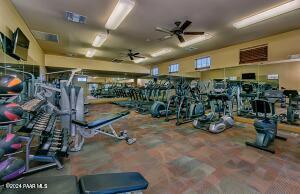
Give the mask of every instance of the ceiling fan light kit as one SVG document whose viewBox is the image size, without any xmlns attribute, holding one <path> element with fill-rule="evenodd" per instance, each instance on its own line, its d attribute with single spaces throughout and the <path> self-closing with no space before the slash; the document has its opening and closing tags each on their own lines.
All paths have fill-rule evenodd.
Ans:
<svg viewBox="0 0 300 194">
<path fill-rule="evenodd" d="M 300 0 L 294 0 L 270 9 L 254 15 L 241 20 L 233 24 L 234 27 L 238 29 L 246 27 L 263 21 L 280 15 L 293 11 L 300 8 Z"/>
<path fill-rule="evenodd" d="M 109 30 L 114 30 L 118 28 L 118 27 L 130 12 L 133 8 L 135 6 L 135 2 L 132 0 L 119 0 L 113 11 L 105 25 L 105 28 Z"/>
</svg>

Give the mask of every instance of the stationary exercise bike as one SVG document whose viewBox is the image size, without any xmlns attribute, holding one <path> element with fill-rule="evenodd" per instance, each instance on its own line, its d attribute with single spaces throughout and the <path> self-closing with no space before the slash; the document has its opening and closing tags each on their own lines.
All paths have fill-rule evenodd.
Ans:
<svg viewBox="0 0 300 194">
<path fill-rule="evenodd" d="M 261 99 L 256 99 L 252 101 L 252 108 L 256 115 L 256 118 L 254 122 L 254 126 L 256 130 L 257 133 L 255 142 L 246 142 L 246 146 L 251 146 L 274 154 L 275 150 L 268 147 L 270 146 L 273 141 L 274 143 L 275 138 L 278 139 L 286 141 L 286 138 L 277 135 L 277 121 L 278 119 L 276 114 L 275 116 L 275 107 L 274 109 L 275 100 L 273 104 L 267 100 Z M 263 115 L 263 117 L 260 116 Z"/>
</svg>

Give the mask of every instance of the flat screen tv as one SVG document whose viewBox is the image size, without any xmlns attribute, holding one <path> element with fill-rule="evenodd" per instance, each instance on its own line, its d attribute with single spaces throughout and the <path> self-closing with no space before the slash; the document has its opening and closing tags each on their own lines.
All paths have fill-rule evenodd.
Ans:
<svg viewBox="0 0 300 194">
<path fill-rule="evenodd" d="M 11 55 L 12 53 L 12 43 L 10 39 L 2 33 L 0 31 L 0 45 L 3 50 L 6 54 Z"/>
<path fill-rule="evenodd" d="M 29 46 L 29 42 L 30 43 L 28 39 L 24 34 L 18 27 L 17 29 L 13 35 L 13 50 L 12 54 L 21 59 L 25 61 L 27 60 Z"/>
<path fill-rule="evenodd" d="M 245 80 L 255 80 L 256 78 L 256 74 L 254 73 L 246 73 L 242 74 L 242 79 Z"/>
</svg>

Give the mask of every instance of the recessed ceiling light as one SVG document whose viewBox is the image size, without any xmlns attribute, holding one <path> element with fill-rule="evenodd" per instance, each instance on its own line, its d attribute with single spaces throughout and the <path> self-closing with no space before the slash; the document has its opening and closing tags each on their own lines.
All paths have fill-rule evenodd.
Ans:
<svg viewBox="0 0 300 194">
<path fill-rule="evenodd" d="M 280 15 L 300 8 L 300 0 L 294 0 L 289 2 L 278 6 L 262 12 L 252 16 L 248 17 L 233 24 L 234 27 L 238 29 L 243 28 L 256 23 L 275 17 Z"/>
<path fill-rule="evenodd" d="M 155 52 L 150 55 L 153 57 L 157 57 L 168 53 L 172 52 L 172 49 L 170 48 L 166 48 Z"/>
<path fill-rule="evenodd" d="M 135 2 L 132 0 L 119 0 L 111 15 L 105 25 L 105 28 L 111 30 L 115 30 L 122 22 L 130 12 L 133 8 L 135 6 Z"/>
<path fill-rule="evenodd" d="M 140 63 L 148 59 L 149 58 L 138 58 L 140 59 L 136 59 L 135 58 L 134 63 Z"/>
<path fill-rule="evenodd" d="M 86 54 L 86 57 L 90 58 L 94 56 L 96 52 L 96 50 L 94 49 L 89 49 Z"/>
<path fill-rule="evenodd" d="M 188 46 L 204 41 L 209 39 L 212 38 L 212 35 L 211 35 L 207 33 L 203 34 L 205 35 L 201 35 L 197 37 L 184 42 L 178 44 L 179 47 L 184 47 Z"/>
<path fill-rule="evenodd" d="M 95 47 L 99 47 L 105 42 L 107 38 L 107 34 L 105 33 L 101 33 L 103 34 L 98 34 L 93 42 L 92 46 L 93 45 Z"/>
</svg>

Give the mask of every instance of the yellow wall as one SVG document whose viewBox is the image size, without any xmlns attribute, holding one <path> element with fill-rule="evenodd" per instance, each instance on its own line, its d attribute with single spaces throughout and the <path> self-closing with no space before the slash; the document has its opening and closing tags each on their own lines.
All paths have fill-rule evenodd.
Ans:
<svg viewBox="0 0 300 194">
<path fill-rule="evenodd" d="M 95 77 L 97 78 L 92 77 L 88 77 L 88 78 L 87 82 L 90 83 L 104 83 L 111 82 L 112 78 L 102 77 Z"/>
<path fill-rule="evenodd" d="M 89 59 L 79 58 L 66 57 L 64 56 L 50 55 L 46 54 L 45 57 L 45 65 L 47 66 L 58 67 L 75 68 L 88 69 L 105 71 L 122 72 L 126 72 L 131 73 L 129 72 L 142 73 L 149 73 L 150 71 L 150 67 L 145 65 L 132 64 L 122 63 L 114 63 L 107 61 L 102 61 Z"/>
<path fill-rule="evenodd" d="M 163 63 L 158 65 L 160 74 L 168 74 L 168 68 L 169 64 L 180 63 L 180 74 L 195 72 L 194 65 L 194 60 L 201 57 L 210 56 L 212 62 L 210 71 L 202 71 L 197 74 L 204 80 L 216 78 L 224 78 L 224 75 L 239 76 L 243 73 L 250 72 L 255 72 L 261 74 L 279 74 L 280 82 L 280 86 L 292 89 L 300 89 L 300 80 L 299 76 L 300 68 L 300 62 L 288 63 L 283 63 L 259 66 L 259 71 L 257 65 L 252 66 L 248 64 L 244 66 L 239 65 L 239 50 L 241 49 L 263 44 L 268 44 L 269 48 L 269 61 L 285 60 L 288 59 L 288 55 L 296 54 L 300 54 L 300 30 L 293 31 L 265 38 L 224 48 L 203 53 Z M 228 73 L 224 74 L 224 69 L 219 68 L 227 68 L 229 67 L 237 67 L 226 71 Z"/>
<path fill-rule="evenodd" d="M 29 58 L 27 63 L 42 65 L 44 65 L 44 53 L 37 42 L 26 24 L 23 19 L 16 10 L 12 3 L 8 0 L 0 0 L 0 31 L 6 35 L 7 36 L 11 38 L 13 32 L 19 27 L 30 41 L 29 51 L 28 54 Z M 0 54 L 1 55 L 0 60 L 1 64 L 3 62 L 18 63 L 17 61 L 13 60 L 2 52 Z"/>
</svg>

